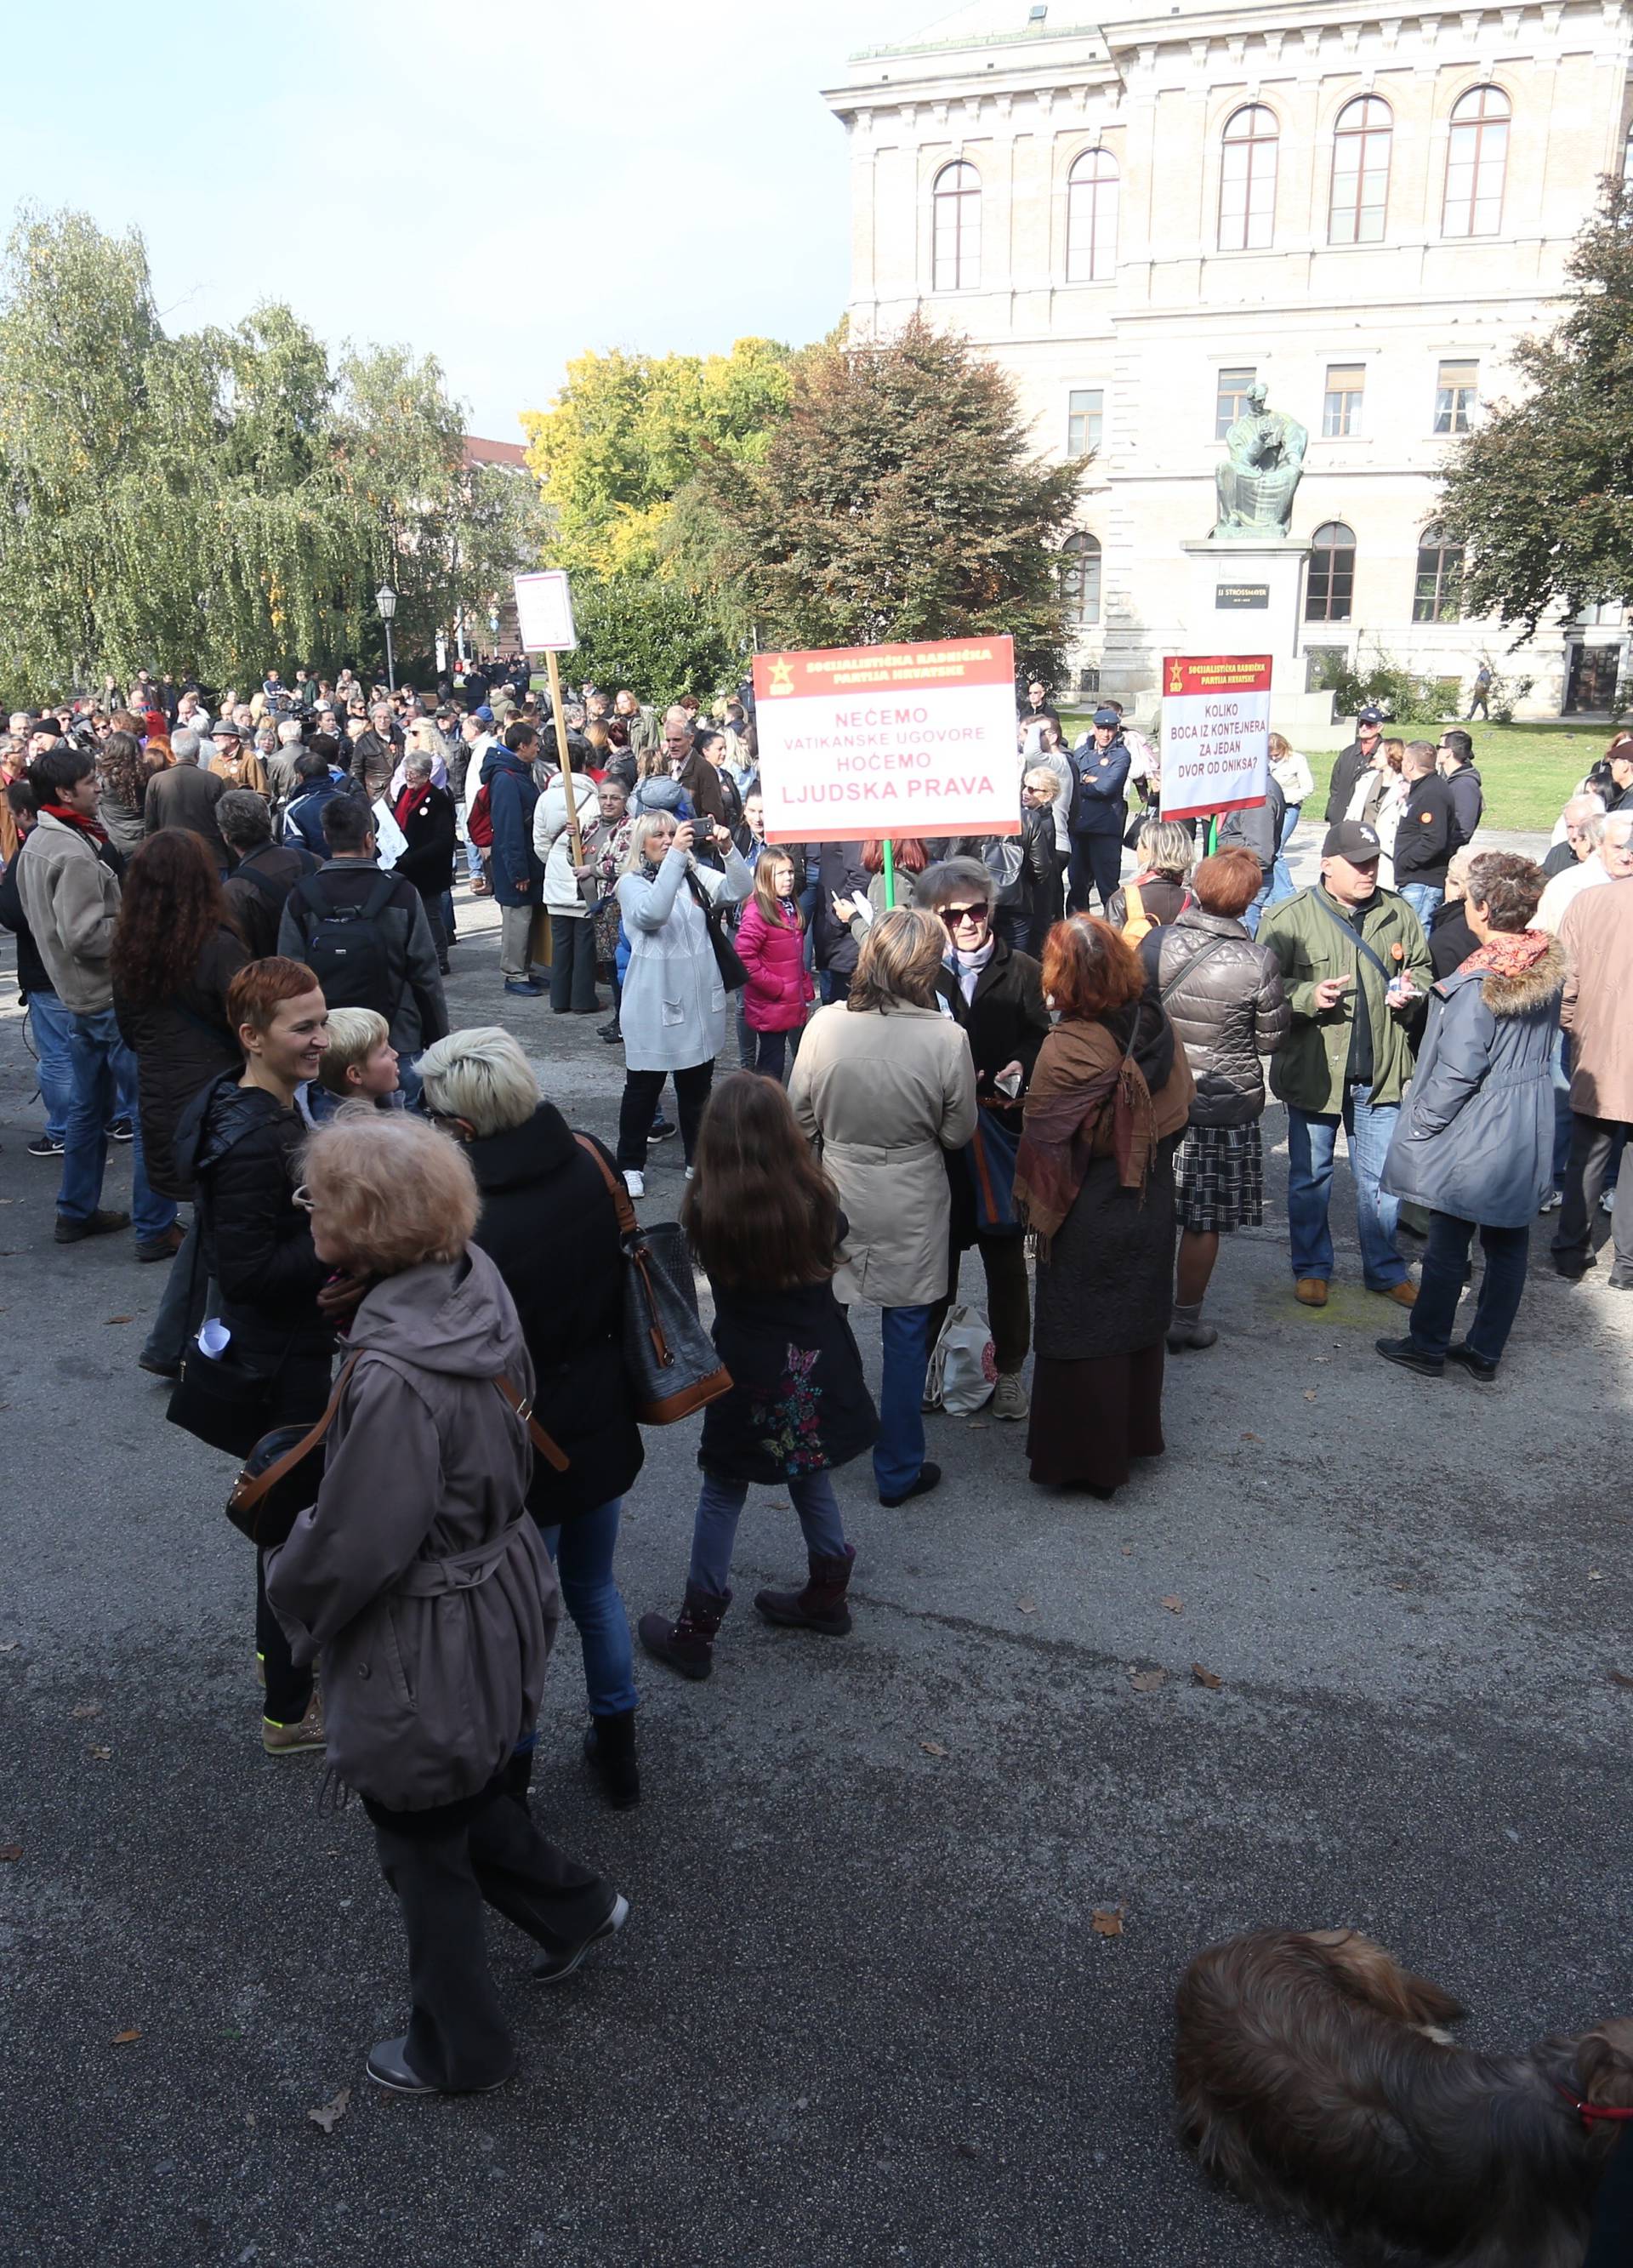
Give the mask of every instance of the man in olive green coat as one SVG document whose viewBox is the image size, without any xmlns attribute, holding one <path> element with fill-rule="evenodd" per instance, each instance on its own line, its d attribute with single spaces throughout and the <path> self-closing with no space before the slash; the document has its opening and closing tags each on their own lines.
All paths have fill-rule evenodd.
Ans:
<svg viewBox="0 0 1633 2268">
<path fill-rule="evenodd" d="M 1271 1088 L 1287 1107 L 1289 1128 L 1289 1216 L 1296 1298 L 1310 1307 L 1324 1307 L 1335 1261 L 1328 1214 L 1338 1127 L 1345 1129 L 1354 1180 L 1364 1278 L 1367 1288 L 1410 1307 L 1416 1295 L 1395 1242 L 1398 1202 L 1379 1189 L 1383 1165 L 1415 1058 L 1413 1032 L 1432 976 L 1427 943 L 1417 917 L 1399 895 L 1378 887 L 1380 838 L 1364 822 L 1343 820 L 1330 828 L 1322 847 L 1321 881 L 1266 913 L 1257 939 L 1276 957 L 1291 1013 L 1291 1038 L 1271 1064 Z"/>
</svg>

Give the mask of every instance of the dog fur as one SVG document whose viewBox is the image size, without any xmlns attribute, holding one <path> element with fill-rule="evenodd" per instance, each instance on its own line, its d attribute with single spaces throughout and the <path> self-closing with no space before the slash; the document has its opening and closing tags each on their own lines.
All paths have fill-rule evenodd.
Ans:
<svg viewBox="0 0 1633 2268">
<path fill-rule="evenodd" d="M 1402 1970 L 1382 1948 L 1352 1930 L 1249 1933 L 1204 1951 L 1190 1963 L 1177 1991 L 1176 2081 L 1181 2132 L 1205 2169 L 1252 2202 L 1298 2213 L 1319 2227 L 1353 2268 L 1581 2268 L 1598 2182 L 1623 2129 L 1618 2121 L 1585 2123 L 1558 2089 L 1587 2102 L 1633 2108 L 1633 2020 L 1612 2020 L 1576 2038 L 1548 2038 L 1521 2055 L 1484 2056 L 1457 2046 L 1441 2029 L 1466 2013 L 1441 1987 Z"/>
</svg>

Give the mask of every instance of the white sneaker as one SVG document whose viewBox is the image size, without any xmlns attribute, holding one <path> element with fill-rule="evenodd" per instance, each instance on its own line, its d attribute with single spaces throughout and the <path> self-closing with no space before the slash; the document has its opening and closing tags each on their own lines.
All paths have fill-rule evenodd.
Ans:
<svg viewBox="0 0 1633 2268">
<path fill-rule="evenodd" d="M 1563 1192 L 1556 1188 L 1548 1190 L 1542 1199 L 1539 1210 L 1541 1214 L 1546 1214 L 1560 1209 L 1563 1204 Z"/>
<path fill-rule="evenodd" d="M 685 1169 L 685 1180 L 688 1182 L 695 1181 L 695 1169 L 694 1165 L 688 1165 Z"/>
<path fill-rule="evenodd" d="M 1612 1188 L 1602 1190 L 1600 1201 L 1600 1210 L 1607 1216 L 1614 1213 L 1615 1200 L 1615 1189 Z"/>
<path fill-rule="evenodd" d="M 632 1199 L 644 1197 L 645 1193 L 644 1173 L 634 1169 L 624 1169 L 623 1177 L 628 1193 Z"/>
</svg>

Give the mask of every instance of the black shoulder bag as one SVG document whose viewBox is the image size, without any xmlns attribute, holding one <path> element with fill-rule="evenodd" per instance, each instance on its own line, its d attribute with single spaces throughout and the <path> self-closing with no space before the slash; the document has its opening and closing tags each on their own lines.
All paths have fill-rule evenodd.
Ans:
<svg viewBox="0 0 1633 2268">
<path fill-rule="evenodd" d="M 725 910 L 711 898 L 688 866 L 686 876 L 687 887 L 702 912 L 715 959 L 724 988 L 729 993 L 746 986 L 749 973 L 724 928 Z"/>
</svg>

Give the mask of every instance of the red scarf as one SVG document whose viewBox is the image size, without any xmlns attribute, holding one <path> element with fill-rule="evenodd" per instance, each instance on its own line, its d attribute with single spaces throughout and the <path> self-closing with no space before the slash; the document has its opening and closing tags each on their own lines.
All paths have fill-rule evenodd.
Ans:
<svg viewBox="0 0 1633 2268">
<path fill-rule="evenodd" d="M 107 831 L 98 821 L 70 807 L 54 804 L 46 804 L 41 806 L 41 815 L 49 815 L 63 825 L 77 830 L 96 842 L 105 843 L 108 841 Z"/>
<path fill-rule="evenodd" d="M 397 825 L 406 832 L 409 820 L 429 799 L 432 784 L 429 779 L 416 790 L 406 784 L 399 798 L 394 814 Z"/>
<path fill-rule="evenodd" d="M 1524 975 L 1540 961 L 1553 944 L 1551 935 L 1544 931 L 1526 930 L 1516 932 L 1499 932 L 1469 955 L 1459 966 L 1459 973 L 1478 970 L 1512 978 Z"/>
</svg>

